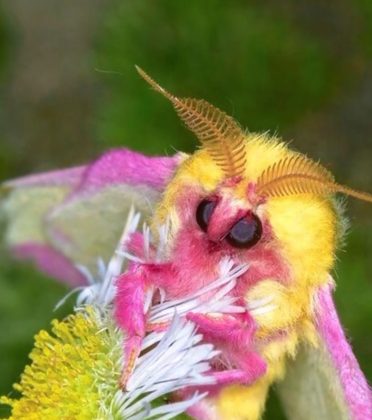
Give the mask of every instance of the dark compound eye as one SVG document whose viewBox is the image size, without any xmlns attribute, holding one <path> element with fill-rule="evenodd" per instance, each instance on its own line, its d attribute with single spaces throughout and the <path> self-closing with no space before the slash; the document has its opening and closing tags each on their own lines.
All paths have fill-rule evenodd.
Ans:
<svg viewBox="0 0 372 420">
<path fill-rule="evenodd" d="M 262 235 L 262 224 L 259 218 L 256 215 L 252 214 L 247 217 L 238 221 L 231 229 L 226 238 L 227 242 L 231 245 L 237 248 L 250 248 L 254 246 L 260 239 Z"/>
<path fill-rule="evenodd" d="M 200 202 L 197 208 L 196 213 L 196 220 L 200 228 L 205 232 L 207 231 L 209 221 L 214 209 L 216 205 L 216 202 L 214 201 L 209 200 L 205 199 Z"/>
</svg>

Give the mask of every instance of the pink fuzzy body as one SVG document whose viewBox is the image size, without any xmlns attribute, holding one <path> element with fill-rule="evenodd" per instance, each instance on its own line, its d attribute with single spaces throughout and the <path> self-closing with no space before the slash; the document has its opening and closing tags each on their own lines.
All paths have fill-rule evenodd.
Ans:
<svg viewBox="0 0 372 420">
<path fill-rule="evenodd" d="M 261 241 L 250 249 L 237 249 L 227 243 L 224 239 L 231 226 L 252 210 L 248 207 L 234 207 L 221 195 L 216 195 L 217 204 L 210 221 L 207 232 L 202 231 L 198 225 L 195 216 L 195 210 L 201 199 L 200 193 L 192 188 L 182 191 L 176 206 L 180 219 L 180 227 L 173 243 L 169 244 L 169 260 L 163 264 L 144 264 L 137 268 L 135 273 L 123 275 L 119 280 L 116 304 L 116 316 L 120 325 L 132 336 L 138 336 L 136 325 L 140 319 L 141 325 L 146 322 L 146 316 L 141 308 L 143 304 L 143 291 L 153 286 L 160 288 L 165 292 L 167 300 L 177 299 L 189 296 L 218 278 L 220 261 L 228 256 L 236 265 L 249 263 L 249 269 L 238 279 L 235 287 L 230 293 L 237 299 L 237 303 L 244 306 L 244 296 L 248 289 L 260 281 L 268 278 L 282 282 L 289 282 L 289 270 L 279 254 L 268 222 L 263 220 L 263 233 Z M 207 342 L 211 342 L 221 351 L 221 355 L 212 363 L 213 367 L 211 374 L 215 377 L 217 385 L 210 390 L 217 391 L 220 386 L 231 383 L 251 384 L 266 372 L 266 364 L 257 353 L 254 337 L 256 328 L 253 318 L 246 312 L 237 314 L 221 314 L 210 316 L 206 314 L 189 313 L 186 317 L 195 323 Z M 142 237 L 137 233 L 132 236 L 128 250 L 141 258 L 143 253 Z M 125 283 L 136 281 L 136 287 L 129 286 Z M 142 303 L 137 300 L 139 294 L 142 298 Z M 207 300 L 210 296 L 206 295 L 201 298 Z M 130 296 L 122 296 L 129 293 Z"/>
</svg>

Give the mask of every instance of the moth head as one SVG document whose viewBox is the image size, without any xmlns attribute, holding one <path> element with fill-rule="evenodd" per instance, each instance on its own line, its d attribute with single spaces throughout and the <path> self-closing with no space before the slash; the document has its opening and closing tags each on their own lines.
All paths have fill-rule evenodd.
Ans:
<svg viewBox="0 0 372 420">
<path fill-rule="evenodd" d="M 167 218 L 171 220 L 171 238 L 176 239 L 178 232 L 196 231 L 196 238 L 207 239 L 230 255 L 245 255 L 249 258 L 258 258 L 268 250 L 276 251 L 291 268 L 294 276 L 312 282 L 314 278 L 324 278 L 332 267 L 340 222 L 340 218 L 333 194 L 339 192 L 372 202 L 372 195 L 354 190 L 336 183 L 331 173 L 319 164 L 300 154 L 292 151 L 282 142 L 269 136 L 245 133 L 233 119 L 222 111 L 203 100 L 188 98 L 179 98 L 164 89 L 142 70 L 137 68 L 142 77 L 156 90 L 170 101 L 183 122 L 199 139 L 202 147 L 182 163 L 165 191 L 164 197 L 155 214 L 156 223 Z"/>
</svg>

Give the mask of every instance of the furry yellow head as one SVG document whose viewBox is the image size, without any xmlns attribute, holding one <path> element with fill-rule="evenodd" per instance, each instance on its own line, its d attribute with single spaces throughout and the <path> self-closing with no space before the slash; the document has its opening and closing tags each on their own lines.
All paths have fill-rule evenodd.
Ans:
<svg viewBox="0 0 372 420">
<path fill-rule="evenodd" d="M 180 223 L 176 203 L 183 190 L 192 186 L 199 190 L 201 197 L 212 193 L 230 178 L 239 177 L 238 182 L 233 182 L 230 187 L 224 188 L 232 199 L 245 202 L 245 205 L 266 216 L 270 222 L 275 238 L 284 258 L 292 265 L 293 277 L 302 284 L 315 284 L 321 282 L 332 267 L 340 215 L 336 215 L 335 203 L 329 195 L 336 190 L 331 175 L 317 164 L 308 170 L 312 162 L 305 157 L 288 149 L 286 145 L 275 138 L 264 135 L 245 134 L 232 118 L 203 100 L 176 97 L 164 89 L 142 70 L 136 67 L 140 74 L 153 87 L 171 101 L 182 120 L 197 135 L 203 147 L 191 156 L 187 157 L 168 186 L 163 199 L 158 208 L 155 218 L 156 222 L 163 222 L 165 218 L 171 218 L 172 236 L 175 237 Z M 295 190 L 301 175 L 309 176 L 309 172 L 319 178 L 301 184 L 305 194 L 284 194 L 279 181 L 279 191 L 270 191 L 271 185 L 284 177 L 284 189 L 288 186 Z M 267 199 L 261 201 L 258 193 L 248 194 L 248 185 L 252 185 L 266 193 Z M 288 175 L 297 175 L 294 184 L 288 184 Z M 281 170 L 275 172 L 275 165 L 283 161 Z M 291 161 L 295 161 L 295 168 L 290 168 Z"/>
<path fill-rule="evenodd" d="M 342 192 L 372 202 L 372 195 L 354 190 L 334 182 L 332 175 L 322 167 L 304 156 L 291 150 L 282 142 L 275 138 L 265 135 L 245 134 L 233 119 L 222 111 L 203 100 L 176 97 L 160 86 L 140 68 L 136 67 L 141 76 L 153 87 L 170 101 L 185 124 L 197 135 L 203 148 L 184 161 L 173 180 L 168 187 L 163 200 L 157 211 L 156 220 L 161 221 L 167 217 L 171 219 L 173 228 L 172 234 L 175 235 L 179 221 L 175 207 L 175 201 L 183 186 L 193 185 L 200 189 L 201 195 L 211 193 L 228 177 L 240 176 L 240 181 L 231 187 L 230 196 L 248 202 L 247 186 L 251 184 L 256 186 L 256 192 L 267 197 L 256 211 L 266 214 L 285 259 L 292 265 L 294 278 L 301 284 L 315 284 L 322 282 L 332 267 L 337 238 L 342 236 L 344 222 L 340 211 L 340 207 L 331 195 L 336 192 Z M 248 204 L 256 207 L 260 197 L 256 197 L 256 203 Z"/>
<path fill-rule="evenodd" d="M 248 206 L 255 206 L 260 215 L 266 215 L 273 230 L 274 236 L 284 258 L 289 262 L 293 269 L 293 276 L 298 282 L 312 284 L 318 283 L 324 280 L 332 267 L 337 239 L 341 233 L 342 226 L 341 215 L 335 200 L 330 196 L 322 196 L 311 194 L 301 194 L 270 198 L 259 204 L 249 202 L 248 187 L 250 183 L 254 184 L 265 169 L 279 160 L 298 155 L 277 139 L 264 135 L 247 134 L 245 146 L 246 156 L 246 166 L 240 182 L 231 187 L 231 196 L 238 200 L 246 201 Z M 179 168 L 174 178 L 168 186 L 163 199 L 158 208 L 156 216 L 156 221 L 164 221 L 167 216 L 171 218 L 173 228 L 172 235 L 175 237 L 179 223 L 179 215 L 175 205 L 181 191 L 186 187 L 194 186 L 200 190 L 201 197 L 213 193 L 225 180 L 224 173 L 205 150 L 201 149 L 185 159 Z"/>
<path fill-rule="evenodd" d="M 289 262 L 293 270 L 293 276 L 300 284 L 316 284 L 322 281 L 333 265 L 335 246 L 344 224 L 336 202 L 331 195 L 336 192 L 342 192 L 372 202 L 372 196 L 335 183 L 331 174 L 319 165 L 302 155 L 292 151 L 278 139 L 263 135 L 245 134 L 233 119 L 204 100 L 197 100 L 189 98 L 179 98 L 171 94 L 159 85 L 141 69 L 136 67 L 140 74 L 147 82 L 170 101 L 183 121 L 198 136 L 203 148 L 186 159 L 177 172 L 175 177 L 168 187 L 163 200 L 158 209 L 156 217 L 157 221 L 163 221 L 166 217 L 171 219 L 173 228 L 172 234 L 175 235 L 179 222 L 175 202 L 183 186 L 194 186 L 200 189 L 201 195 L 210 194 L 228 178 L 237 176 L 241 179 L 231 187 L 229 192 L 230 196 L 248 202 L 247 185 L 255 185 L 257 196 L 255 202 L 246 203 L 262 214 L 266 214 L 285 259 Z M 260 202 L 260 195 L 266 196 L 266 200 Z"/>
</svg>

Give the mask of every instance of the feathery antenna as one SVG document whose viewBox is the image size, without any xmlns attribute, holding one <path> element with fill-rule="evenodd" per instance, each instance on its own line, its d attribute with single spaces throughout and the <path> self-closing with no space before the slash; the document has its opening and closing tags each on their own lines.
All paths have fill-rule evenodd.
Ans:
<svg viewBox="0 0 372 420">
<path fill-rule="evenodd" d="M 282 159 L 265 169 L 257 181 L 257 194 L 269 197 L 278 197 L 305 193 L 309 193 L 319 195 L 325 195 L 340 192 L 359 199 L 372 203 L 372 194 L 355 190 L 339 184 L 335 182 L 332 174 L 320 164 L 313 161 L 305 156 L 300 154 Z"/>
<path fill-rule="evenodd" d="M 192 98 L 178 98 L 163 88 L 138 66 L 136 66 L 138 73 L 158 92 L 167 98 L 172 104 L 180 118 L 190 130 L 194 133 L 216 163 L 225 173 L 228 177 L 239 176 L 243 175 L 246 163 L 245 136 L 243 131 L 235 120 L 219 109 L 210 104 L 206 101 Z"/>
</svg>

